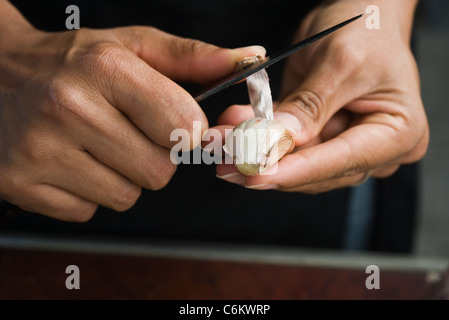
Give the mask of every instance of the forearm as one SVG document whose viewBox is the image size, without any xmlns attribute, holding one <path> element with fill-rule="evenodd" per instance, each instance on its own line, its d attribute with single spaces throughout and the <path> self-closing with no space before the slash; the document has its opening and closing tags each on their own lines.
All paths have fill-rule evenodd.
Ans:
<svg viewBox="0 0 449 320">
<path fill-rule="evenodd" d="M 9 45 L 15 39 L 17 39 L 18 35 L 25 36 L 31 31 L 35 29 L 33 27 L 15 7 L 8 1 L 4 0 L 0 0 L 0 16 L 2 17 L 0 20 L 0 50 Z"/>
<path fill-rule="evenodd" d="M 46 33 L 33 27 L 17 9 L 8 1 L 4 0 L 0 0 L 0 33 L 0 87 L 8 87 L 15 86 L 23 82 L 23 80 L 31 74 L 27 72 L 35 66 L 42 66 L 42 59 L 37 59 L 44 56 L 47 60 L 52 59 L 47 51 L 43 51 L 39 49 L 39 44 L 46 34 Z"/>
</svg>

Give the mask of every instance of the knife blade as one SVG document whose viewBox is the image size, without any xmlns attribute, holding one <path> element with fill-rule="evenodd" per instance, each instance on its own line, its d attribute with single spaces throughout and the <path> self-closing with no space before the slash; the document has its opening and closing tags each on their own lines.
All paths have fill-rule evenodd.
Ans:
<svg viewBox="0 0 449 320">
<path fill-rule="evenodd" d="M 195 96 L 195 101 L 200 102 L 209 97 L 230 87 L 251 75 L 280 61 L 291 55 L 293 53 L 308 46 L 318 40 L 336 31 L 363 16 L 363 14 L 354 17 L 340 23 L 327 29 L 308 38 L 298 42 L 270 56 L 260 60 L 257 62 L 239 71 L 237 71 L 221 79 L 210 86 L 203 90 Z"/>
</svg>

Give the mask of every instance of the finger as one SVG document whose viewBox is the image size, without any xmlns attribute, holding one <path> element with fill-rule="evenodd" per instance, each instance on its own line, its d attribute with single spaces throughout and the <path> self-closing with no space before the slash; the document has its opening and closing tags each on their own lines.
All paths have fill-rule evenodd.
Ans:
<svg viewBox="0 0 449 320">
<path fill-rule="evenodd" d="M 98 207 L 98 205 L 66 191 L 60 188 L 46 184 L 40 184 L 38 185 L 30 185 L 27 191 L 21 194 L 17 193 L 9 201 L 12 203 L 20 203 L 20 207 L 25 210 L 30 212 L 39 213 L 56 219 L 73 222 L 86 222 L 93 216 Z"/>
<path fill-rule="evenodd" d="M 336 137 L 346 130 L 351 124 L 353 118 L 349 112 L 343 109 L 337 112 L 325 125 L 320 134 L 321 141 L 327 141 L 332 139 Z"/>
<path fill-rule="evenodd" d="M 309 194 L 317 194 L 337 189 L 348 187 L 355 187 L 360 185 L 367 181 L 369 177 L 381 178 L 385 178 L 390 176 L 399 169 L 400 165 L 394 165 L 392 166 L 384 166 L 377 169 L 372 170 L 369 172 L 358 174 L 351 176 L 337 178 L 321 182 L 308 184 L 297 187 L 289 188 L 285 188 L 271 185 L 261 185 L 253 187 L 247 185 L 247 188 L 262 190 L 273 189 L 277 189 L 281 191 L 290 192 L 299 192 Z"/>
<path fill-rule="evenodd" d="M 68 152 L 59 159 L 55 160 L 47 170 L 41 170 L 41 180 L 48 184 L 61 188 L 90 202 L 110 208 L 117 211 L 123 211 L 128 209 L 135 204 L 141 192 L 140 188 L 121 175 L 92 158 L 87 152 L 76 150 Z"/>
<path fill-rule="evenodd" d="M 179 81 L 186 81 L 204 84 L 225 76 L 234 71 L 236 61 L 248 56 L 260 55 L 265 57 L 265 48 L 258 46 L 252 46 L 243 48 L 233 49 L 222 48 L 196 40 L 178 37 L 154 28 L 148 27 L 115 28 L 115 31 L 119 38 L 124 44 L 155 69 L 172 79 Z"/>
<path fill-rule="evenodd" d="M 158 144 L 167 148 L 174 146 L 177 142 L 170 139 L 172 132 L 177 129 L 185 130 L 189 141 L 182 141 L 186 149 L 192 149 L 200 143 L 202 131 L 208 127 L 207 119 L 203 112 L 191 95 L 177 84 L 152 68 L 142 60 L 138 58 L 130 52 L 119 49 L 112 50 L 109 46 L 101 56 L 104 66 L 101 76 L 98 81 L 101 92 L 108 102 L 128 117 L 134 125 L 138 127 L 145 135 Z"/>
<path fill-rule="evenodd" d="M 254 118 L 254 112 L 251 105 L 232 105 L 225 110 L 219 117 L 216 122 L 220 125 L 230 125 L 235 126 L 249 119 Z"/>
<path fill-rule="evenodd" d="M 228 125 L 219 125 L 221 126 L 216 126 L 209 129 L 204 132 L 202 140 L 202 148 L 210 150 L 217 150 L 222 148 L 226 141 L 227 136 L 234 130 L 234 126 Z"/>
<path fill-rule="evenodd" d="M 155 143 L 139 130 L 119 111 L 103 101 L 89 107 L 91 110 L 98 109 L 98 113 L 102 112 L 101 121 L 96 121 L 89 126 L 83 129 L 85 135 L 81 136 L 77 135 L 79 144 L 100 162 L 126 177 L 135 184 L 151 190 L 157 190 L 166 185 L 176 170 L 176 166 L 170 161 L 170 151 L 160 146 Z"/>
<path fill-rule="evenodd" d="M 218 164 L 216 168 L 217 172 L 216 177 L 227 182 L 239 185 L 244 186 L 246 181 L 246 176 L 245 176 L 238 171 L 236 167 L 232 164 L 226 164 L 222 163 L 224 164 Z"/>
<path fill-rule="evenodd" d="M 401 118 L 383 114 L 375 114 L 365 117 L 361 124 L 349 129 L 337 137 L 321 144 L 287 155 L 280 161 L 275 174 L 270 175 L 269 169 L 266 175 L 248 178 L 247 184 L 254 185 L 260 185 L 264 184 L 275 185 L 285 188 L 291 188 L 312 183 L 320 182 L 344 176 L 350 176 L 368 171 L 373 168 L 381 167 L 386 163 L 396 163 L 400 161 L 402 155 L 406 154 L 411 146 L 408 142 L 407 132 L 404 128 L 405 124 Z"/>
<path fill-rule="evenodd" d="M 328 121 L 323 129 L 319 135 L 308 142 L 297 147 L 293 150 L 295 151 L 311 147 L 317 145 L 334 138 L 346 130 L 351 124 L 352 118 L 349 113 L 345 110 L 340 110 Z"/>
<path fill-rule="evenodd" d="M 232 164 L 226 164 L 222 163 L 224 164 L 218 164 L 216 168 L 217 175 L 220 176 L 226 175 L 230 173 L 237 173 L 238 171 L 236 167 Z"/>
<path fill-rule="evenodd" d="M 289 192 L 299 192 L 309 194 L 317 194 L 337 189 L 348 187 L 355 187 L 360 185 L 364 183 L 369 177 L 368 171 L 367 173 L 362 173 L 351 176 L 347 176 L 328 180 L 320 182 L 303 185 L 298 187 L 283 189 L 282 187 L 278 190 Z M 263 186 L 257 188 L 261 190 L 265 187 Z"/>
<path fill-rule="evenodd" d="M 288 192 L 300 192 L 308 194 L 317 194 L 340 188 L 357 186 L 363 184 L 370 176 L 368 172 L 354 175 L 355 176 L 349 176 L 332 179 L 321 182 L 308 184 L 297 187 L 289 188 L 285 188 L 281 186 L 267 184 L 253 185 L 247 182 L 247 177 L 239 173 L 236 167 L 232 165 L 227 165 L 221 164 L 217 166 L 217 177 L 228 182 L 240 185 L 250 189 L 263 190 L 276 190 Z"/>
<path fill-rule="evenodd" d="M 392 175 L 399 169 L 400 165 L 389 165 L 385 166 L 382 166 L 382 167 L 371 170 L 371 176 L 377 178 L 386 178 Z"/>
</svg>

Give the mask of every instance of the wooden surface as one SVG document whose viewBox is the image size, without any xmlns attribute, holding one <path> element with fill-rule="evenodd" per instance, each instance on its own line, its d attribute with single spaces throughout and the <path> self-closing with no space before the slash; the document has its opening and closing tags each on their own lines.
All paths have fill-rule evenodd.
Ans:
<svg viewBox="0 0 449 320">
<path fill-rule="evenodd" d="M 0 299 L 290 299 L 425 299 L 431 297 L 435 285 L 430 282 L 427 272 L 407 271 L 382 271 L 380 280 L 381 288 L 377 290 L 368 290 L 365 286 L 366 275 L 364 269 L 304 266 L 267 263 L 220 261 L 216 260 L 104 254 L 5 248 L 0 248 Z M 68 276 L 65 272 L 67 265 L 77 265 L 80 270 L 80 290 L 68 290 L 65 286 L 65 281 Z"/>
</svg>

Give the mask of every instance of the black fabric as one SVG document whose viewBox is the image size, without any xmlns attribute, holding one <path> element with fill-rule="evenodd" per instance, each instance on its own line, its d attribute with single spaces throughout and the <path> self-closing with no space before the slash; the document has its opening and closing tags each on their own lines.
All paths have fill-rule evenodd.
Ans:
<svg viewBox="0 0 449 320">
<path fill-rule="evenodd" d="M 349 189 L 338 190 L 315 196 L 271 191 L 252 191 L 216 179 L 214 166 L 200 165 L 181 165 L 167 188 L 154 192 L 145 190 L 135 207 L 125 213 L 118 213 L 101 208 L 92 220 L 84 224 L 70 224 L 31 214 L 16 217 L 6 228 L 46 233 L 113 235 L 127 239 L 132 238 L 196 240 L 283 245 L 304 247 L 341 249 L 343 241 L 349 195 Z M 288 45 L 302 18 L 318 1 L 247 1 L 237 0 L 215 1 L 172 1 L 41 1 L 33 2 L 17 0 L 13 2 L 36 27 L 53 31 L 65 29 L 65 7 L 71 4 L 79 5 L 81 15 L 81 26 L 99 28 L 132 25 L 151 25 L 177 35 L 194 38 L 225 47 L 236 47 L 256 44 L 265 45 L 268 55 Z M 388 179 L 381 182 L 378 209 L 386 208 L 387 212 L 380 213 L 379 224 L 387 224 L 386 217 L 410 220 L 414 213 L 412 204 L 404 210 L 401 206 L 408 201 L 408 194 L 389 193 L 395 185 Z M 246 88 L 242 83 L 205 101 L 201 104 L 212 126 L 219 115 L 229 104 L 248 103 Z M 279 89 L 283 64 L 279 63 L 268 70 L 275 98 Z M 399 221 L 390 225 L 398 228 L 397 233 L 411 234 L 411 224 L 406 224 L 407 231 Z M 379 245 L 382 250 L 404 250 L 394 245 Z M 396 197 L 394 206 L 389 206 L 392 196 Z M 394 215 L 390 211 L 403 211 L 403 215 Z M 415 173 L 407 171 L 413 179 Z"/>
<path fill-rule="evenodd" d="M 372 236 L 371 250 L 380 251 L 412 252 L 414 243 L 414 234 L 417 217 L 417 209 L 420 203 L 418 198 L 419 192 L 419 168 L 417 164 L 404 165 L 396 174 L 386 180 L 377 180 L 376 201 L 376 213 L 373 228 L 375 231 Z"/>
</svg>

